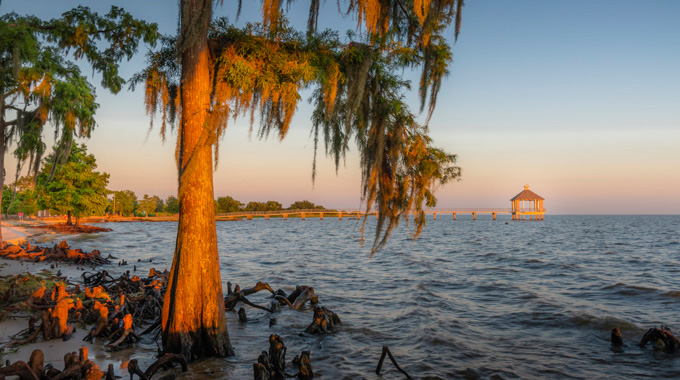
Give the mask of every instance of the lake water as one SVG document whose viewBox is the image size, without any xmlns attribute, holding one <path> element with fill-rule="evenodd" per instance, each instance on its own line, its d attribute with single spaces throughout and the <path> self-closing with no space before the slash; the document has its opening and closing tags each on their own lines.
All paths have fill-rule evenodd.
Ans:
<svg viewBox="0 0 680 380">
<path fill-rule="evenodd" d="M 223 284 L 229 281 L 248 288 L 260 280 L 289 292 L 297 285 L 312 285 L 322 304 L 338 314 L 344 324 L 333 334 L 325 336 L 300 335 L 312 319 L 312 310 L 284 311 L 274 315 L 246 306 L 250 322 L 239 323 L 235 312 L 228 312 L 228 328 L 237 356 L 224 359 L 212 359 L 195 364 L 188 378 L 221 377 L 252 379 L 252 365 L 261 351 L 267 349 L 269 333 L 281 334 L 288 349 L 287 360 L 304 350 L 310 350 L 314 372 L 326 379 L 380 379 L 374 372 L 383 344 L 388 344 L 400 365 L 416 378 L 609 378 L 680 378 L 680 356 L 636 346 L 647 328 L 664 324 L 680 334 L 680 216 L 547 216 L 544 222 L 518 222 L 481 216 L 475 221 L 459 214 L 456 222 L 441 214 L 436 222 L 430 219 L 421 237 L 414 244 L 405 227 L 395 232 L 387 247 L 370 259 L 367 247 L 360 246 L 357 220 L 279 219 L 217 223 Z M 176 223 L 111 223 L 114 232 L 70 238 L 71 246 L 99 250 L 131 261 L 153 259 L 153 263 L 138 264 L 138 270 L 170 268 L 176 230 Z M 607 339 L 614 325 L 621 327 L 625 343 L 622 350 L 613 350 Z M 383 379 L 403 378 L 387 360 L 383 369 Z M 267 291 L 248 297 L 251 301 L 266 306 L 271 302 Z M 269 317 L 277 318 L 278 323 L 270 328 Z M 369 217 L 367 237 L 374 221 Z"/>
</svg>

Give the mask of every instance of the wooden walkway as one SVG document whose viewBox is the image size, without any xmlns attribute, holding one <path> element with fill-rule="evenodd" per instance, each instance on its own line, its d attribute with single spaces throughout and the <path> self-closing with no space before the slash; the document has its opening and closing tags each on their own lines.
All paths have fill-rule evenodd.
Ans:
<svg viewBox="0 0 680 380">
<path fill-rule="evenodd" d="M 298 217 L 304 220 L 308 217 L 317 218 L 322 220 L 326 217 L 337 217 L 340 221 L 343 217 L 360 219 L 370 216 L 378 217 L 378 211 L 370 211 L 353 209 L 333 210 L 305 209 L 301 210 L 287 210 L 265 211 L 245 211 L 217 214 L 217 218 L 236 219 L 245 218 L 250 221 L 255 217 L 269 220 L 271 216 L 287 220 L 289 216 Z M 436 221 L 438 215 L 452 215 L 453 220 L 456 220 L 458 214 L 470 214 L 475 221 L 478 214 L 490 214 L 495 221 L 498 214 L 512 214 L 511 208 L 443 208 L 439 209 L 426 209 L 425 214 L 432 214 Z"/>
</svg>

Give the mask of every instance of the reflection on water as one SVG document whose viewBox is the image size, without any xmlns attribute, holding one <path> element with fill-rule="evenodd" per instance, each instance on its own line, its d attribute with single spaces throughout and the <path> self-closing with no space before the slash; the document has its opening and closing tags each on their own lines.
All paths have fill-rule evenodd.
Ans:
<svg viewBox="0 0 680 380">
<path fill-rule="evenodd" d="M 312 320 L 312 310 L 283 311 L 275 316 L 246 306 L 250 322 L 239 324 L 236 313 L 228 313 L 229 331 L 237 353 L 234 358 L 209 360 L 193 365 L 192 378 L 229 375 L 238 378 L 250 378 L 259 352 L 267 348 L 270 333 L 281 334 L 288 348 L 288 360 L 301 351 L 310 350 L 315 373 L 329 379 L 379 378 L 374 372 L 383 344 L 388 344 L 401 366 L 414 376 L 437 378 L 525 378 L 566 377 L 581 378 L 680 377 L 680 356 L 655 352 L 635 346 L 647 328 L 663 323 L 680 331 L 680 217 L 552 216 L 541 222 L 529 223 L 463 219 L 430 221 L 421 238 L 413 244 L 406 230 L 396 232 L 386 248 L 370 259 L 367 247 L 360 247 L 357 221 L 329 219 L 259 220 L 217 223 L 223 283 L 230 281 L 246 288 L 261 280 L 290 292 L 298 284 L 314 286 L 322 304 L 339 314 L 344 324 L 335 334 L 320 337 L 299 335 Z M 175 223 L 120 223 L 107 225 L 115 232 L 70 238 L 70 245 L 128 259 L 131 265 L 110 270 L 129 269 L 136 263 L 139 271 L 170 266 L 176 232 Z M 621 326 L 625 347 L 617 353 L 604 340 L 613 326 Z M 384 365 L 384 379 L 403 378 L 388 364 Z M 248 297 L 257 304 L 270 304 L 266 292 Z M 269 326 L 270 317 L 278 319 L 276 325 Z"/>
</svg>

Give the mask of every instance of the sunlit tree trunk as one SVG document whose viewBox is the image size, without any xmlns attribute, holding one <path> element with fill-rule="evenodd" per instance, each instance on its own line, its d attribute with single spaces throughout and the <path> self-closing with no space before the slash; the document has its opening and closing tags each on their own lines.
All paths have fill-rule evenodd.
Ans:
<svg viewBox="0 0 680 380">
<path fill-rule="evenodd" d="M 181 35 L 185 37 L 181 58 L 181 101 L 182 111 L 179 135 L 179 189 L 178 193 L 180 212 L 175 252 L 167 291 L 165 295 L 162 316 L 162 339 L 165 352 L 182 353 L 188 360 L 209 356 L 227 356 L 233 354 L 227 330 L 222 291 L 216 233 L 213 185 L 212 150 L 203 133 L 209 127 L 205 124 L 210 104 L 210 93 L 209 52 L 207 42 L 207 28 L 211 15 L 205 15 L 206 7 L 212 7 L 212 0 L 182 0 L 181 5 Z"/>
</svg>

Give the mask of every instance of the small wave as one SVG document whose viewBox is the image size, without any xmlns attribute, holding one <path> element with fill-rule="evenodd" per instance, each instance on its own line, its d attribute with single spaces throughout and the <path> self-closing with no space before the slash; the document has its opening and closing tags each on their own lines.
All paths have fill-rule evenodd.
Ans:
<svg viewBox="0 0 680 380">
<path fill-rule="evenodd" d="M 672 291 L 669 291 L 665 293 L 661 294 L 666 297 L 680 298 L 680 290 L 676 290 Z"/>
<path fill-rule="evenodd" d="M 625 295 L 630 296 L 634 296 L 646 294 L 653 293 L 658 291 L 658 289 L 639 286 L 624 284 L 626 283 L 616 283 L 616 284 L 603 287 L 602 290 L 613 290 L 615 294 Z"/>
<path fill-rule="evenodd" d="M 567 319 L 572 324 L 576 326 L 592 327 L 599 330 L 609 331 L 615 327 L 618 327 L 623 330 L 634 331 L 642 331 L 642 329 L 634 323 L 613 317 L 612 316 L 598 317 L 585 313 L 573 315 Z"/>
</svg>

